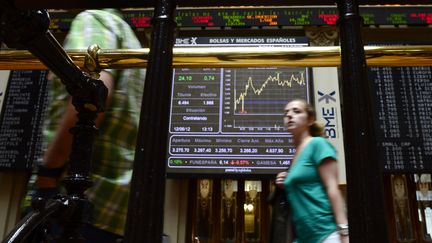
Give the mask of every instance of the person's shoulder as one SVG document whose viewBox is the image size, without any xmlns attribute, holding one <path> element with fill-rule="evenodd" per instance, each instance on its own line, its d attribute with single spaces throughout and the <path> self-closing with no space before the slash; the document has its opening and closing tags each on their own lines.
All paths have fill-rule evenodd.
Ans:
<svg viewBox="0 0 432 243">
<path fill-rule="evenodd" d="M 85 10 L 77 14 L 75 18 L 79 18 L 92 16 L 94 15 L 94 11 L 96 10 Z"/>
<path fill-rule="evenodd" d="M 85 10 L 79 13 L 76 17 L 77 18 L 93 18 L 106 20 L 117 21 L 123 21 L 123 19 L 121 13 L 122 12 L 117 12 L 113 10 L 109 9 L 88 9 L 90 10 Z"/>
<path fill-rule="evenodd" d="M 313 145 L 311 149 L 315 152 L 315 155 L 319 157 L 316 160 L 321 161 L 326 158 L 330 157 L 336 160 L 337 160 L 337 151 L 335 147 L 333 145 L 327 138 L 323 137 L 315 137 L 312 139 Z"/>
<path fill-rule="evenodd" d="M 312 140 L 313 144 L 320 146 L 325 146 L 329 147 L 334 148 L 334 147 L 330 141 L 327 138 L 319 136 L 317 137 L 312 137 L 314 138 Z"/>
<path fill-rule="evenodd" d="M 312 140 L 313 143 L 319 143 L 317 144 L 326 143 L 330 142 L 328 140 L 328 139 L 325 138 L 320 136 L 316 136 L 318 137 L 313 137 Z"/>
<path fill-rule="evenodd" d="M 72 23 L 82 22 L 86 23 L 91 22 L 95 20 L 95 10 L 85 10 L 79 13 L 73 18 Z"/>
</svg>

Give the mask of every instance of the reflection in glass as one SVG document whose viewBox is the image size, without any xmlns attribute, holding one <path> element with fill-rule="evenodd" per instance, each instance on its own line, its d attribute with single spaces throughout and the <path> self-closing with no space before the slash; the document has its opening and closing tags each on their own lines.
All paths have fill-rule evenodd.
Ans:
<svg viewBox="0 0 432 243">
<path fill-rule="evenodd" d="M 196 211 L 197 219 L 197 223 L 196 227 L 197 227 L 195 239 L 196 241 L 201 243 L 210 242 L 212 235 L 212 193 L 213 192 L 212 187 L 212 181 L 208 179 L 199 179 L 198 182 L 197 204 Z"/>
<path fill-rule="evenodd" d="M 396 237 L 398 242 L 413 242 L 414 240 L 413 232 L 412 227 L 412 221 L 410 212 L 409 208 L 408 193 L 406 182 L 406 178 L 405 175 L 392 175 L 391 178 L 392 186 L 393 204 L 396 228 Z"/>
<path fill-rule="evenodd" d="M 245 187 L 244 189 L 245 193 L 244 216 L 244 230 L 246 242 L 260 242 L 260 223 L 261 219 L 260 210 L 260 198 L 262 189 L 261 181 L 245 181 Z"/>
<path fill-rule="evenodd" d="M 419 220 L 421 228 L 420 229 L 423 240 L 427 242 L 432 242 L 432 208 L 431 210 L 432 204 L 432 193 L 431 174 L 423 174 L 417 175 L 416 173 L 415 177 L 416 187 L 417 188 L 416 193 L 417 203 L 419 216 Z"/>
<path fill-rule="evenodd" d="M 221 203 L 221 238 L 222 242 L 229 243 L 234 242 L 236 238 L 236 216 L 237 218 L 236 209 L 236 199 L 237 195 L 238 187 L 237 181 L 229 179 L 221 181 L 222 194 Z"/>
</svg>

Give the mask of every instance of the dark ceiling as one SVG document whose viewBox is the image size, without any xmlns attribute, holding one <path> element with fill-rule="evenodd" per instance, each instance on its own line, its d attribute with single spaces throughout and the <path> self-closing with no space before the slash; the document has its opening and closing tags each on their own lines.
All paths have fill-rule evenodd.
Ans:
<svg viewBox="0 0 432 243">
<path fill-rule="evenodd" d="M 156 0 L 150 1 L 152 0 L 63 0 L 65 1 L 57 0 L 12 0 L 18 8 L 34 9 L 47 8 L 67 9 L 78 8 L 100 8 L 107 7 L 124 8 L 153 7 Z M 290 6 L 335 5 L 336 1 L 322 0 L 177 0 L 178 6 L 181 7 L 210 7 L 233 6 Z M 360 5 L 404 4 L 410 3 L 410 5 L 423 4 L 431 4 L 430 0 L 361 0 L 357 1 Z"/>
</svg>

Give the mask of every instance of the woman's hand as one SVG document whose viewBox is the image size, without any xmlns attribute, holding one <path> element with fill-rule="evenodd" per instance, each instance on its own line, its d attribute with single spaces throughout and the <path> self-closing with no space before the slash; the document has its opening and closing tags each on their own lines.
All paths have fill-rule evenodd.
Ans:
<svg viewBox="0 0 432 243">
<path fill-rule="evenodd" d="M 280 188 L 284 188 L 284 182 L 286 177 L 288 173 L 285 171 L 283 172 L 281 172 L 276 175 L 276 178 L 275 182 L 276 186 Z"/>
</svg>

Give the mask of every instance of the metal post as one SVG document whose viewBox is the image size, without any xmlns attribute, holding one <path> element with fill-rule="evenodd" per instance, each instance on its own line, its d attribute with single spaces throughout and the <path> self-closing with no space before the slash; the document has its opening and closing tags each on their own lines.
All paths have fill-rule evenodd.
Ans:
<svg viewBox="0 0 432 243">
<path fill-rule="evenodd" d="M 156 2 L 153 21 L 153 30 L 145 83 L 144 94 L 142 103 L 138 135 L 129 202 L 129 207 L 126 225 L 125 242 L 161 242 L 163 230 L 163 216 L 165 185 L 165 172 L 169 114 L 172 83 L 172 50 L 174 42 L 174 12 L 176 5 L 175 0 L 161 0 Z"/>
<path fill-rule="evenodd" d="M 342 62 L 342 82 L 341 86 L 343 90 L 343 122 L 344 130 L 347 178 L 348 216 L 350 227 L 350 243 L 361 242 L 388 242 L 384 202 L 383 183 L 377 154 L 376 137 L 373 128 L 372 112 L 371 85 L 367 78 L 367 70 L 361 33 L 362 19 L 359 13 L 358 0 L 337 0 L 339 15 L 340 39 Z"/>
</svg>

